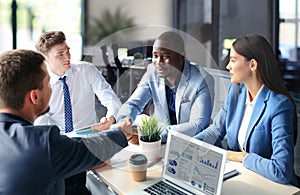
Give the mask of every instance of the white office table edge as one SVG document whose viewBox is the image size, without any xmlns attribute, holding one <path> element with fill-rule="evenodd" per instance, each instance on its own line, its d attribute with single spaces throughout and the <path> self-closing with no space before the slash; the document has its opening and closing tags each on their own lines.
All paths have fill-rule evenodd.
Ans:
<svg viewBox="0 0 300 195">
<path fill-rule="evenodd" d="M 272 195 L 277 194 L 293 194 L 297 192 L 300 193 L 300 189 L 296 187 L 289 185 L 283 185 L 272 181 L 250 170 L 245 168 L 241 163 L 230 162 L 240 173 L 240 174 L 223 182 L 222 189 L 222 195 L 242 193 L 243 194 L 268 194 Z M 112 165 L 107 165 L 98 169 L 94 170 L 99 177 L 117 193 L 121 195 L 126 194 L 134 190 L 153 182 L 153 181 L 161 176 L 163 162 L 161 161 L 154 166 L 148 169 L 147 174 L 147 181 L 137 182 L 131 180 L 129 170 L 124 169 L 120 169 Z M 126 163 L 125 161 L 120 163 Z"/>
</svg>

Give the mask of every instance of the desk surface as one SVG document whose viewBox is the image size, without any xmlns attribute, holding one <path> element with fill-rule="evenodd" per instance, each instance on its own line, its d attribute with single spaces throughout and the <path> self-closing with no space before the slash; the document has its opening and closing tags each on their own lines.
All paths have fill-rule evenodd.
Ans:
<svg viewBox="0 0 300 195">
<path fill-rule="evenodd" d="M 161 161 L 152 166 L 148 168 L 147 175 L 147 180 L 142 182 L 135 182 L 130 179 L 129 169 L 127 160 L 131 154 L 139 152 L 139 147 L 131 145 L 124 149 L 112 158 L 110 164 L 95 170 L 104 182 L 110 186 L 114 190 L 119 194 L 126 194 L 134 190 L 150 183 L 161 176 L 163 163 Z M 241 194 L 245 195 L 262 194 L 266 195 L 285 194 L 293 194 L 300 191 L 300 189 L 290 185 L 284 185 L 273 182 L 265 178 L 254 172 L 247 169 L 240 163 L 230 162 L 240 173 L 240 174 L 223 182 L 222 189 L 222 195 Z"/>
</svg>

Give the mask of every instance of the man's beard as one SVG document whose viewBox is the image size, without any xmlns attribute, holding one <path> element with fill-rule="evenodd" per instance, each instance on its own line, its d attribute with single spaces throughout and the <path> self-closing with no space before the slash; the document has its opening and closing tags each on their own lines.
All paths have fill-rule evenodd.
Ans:
<svg viewBox="0 0 300 195">
<path fill-rule="evenodd" d="M 48 108 L 43 112 L 38 115 L 39 116 L 43 115 L 48 112 L 49 112 L 50 108 L 50 106 L 48 106 Z"/>
</svg>

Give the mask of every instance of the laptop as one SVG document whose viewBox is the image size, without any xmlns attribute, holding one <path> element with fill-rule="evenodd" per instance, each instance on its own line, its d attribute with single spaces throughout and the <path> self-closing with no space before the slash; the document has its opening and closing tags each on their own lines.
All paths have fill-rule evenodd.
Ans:
<svg viewBox="0 0 300 195">
<path fill-rule="evenodd" d="M 165 153 L 162 177 L 141 188 L 129 193 L 130 195 L 155 194 L 192 194 L 217 195 L 221 194 L 221 190 L 226 160 L 226 150 L 217 147 L 175 131 L 169 131 L 168 136 Z M 166 191 L 162 188 L 167 188 Z M 168 187 L 161 187 L 166 186 Z"/>
</svg>

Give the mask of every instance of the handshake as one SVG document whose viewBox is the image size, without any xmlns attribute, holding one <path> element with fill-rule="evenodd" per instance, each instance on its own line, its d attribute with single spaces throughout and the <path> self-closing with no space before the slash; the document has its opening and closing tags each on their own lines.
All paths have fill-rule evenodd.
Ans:
<svg viewBox="0 0 300 195">
<path fill-rule="evenodd" d="M 137 144 L 139 143 L 138 138 L 138 134 L 137 127 L 134 125 L 132 125 L 132 122 L 130 118 L 128 117 L 125 118 L 120 120 L 119 122 L 115 124 L 115 118 L 112 116 L 107 116 L 109 117 L 105 117 L 101 118 L 100 123 L 91 126 L 91 129 L 94 129 L 99 131 L 103 131 L 107 130 L 111 128 L 119 128 L 124 134 L 129 142 L 133 144 Z"/>
</svg>

